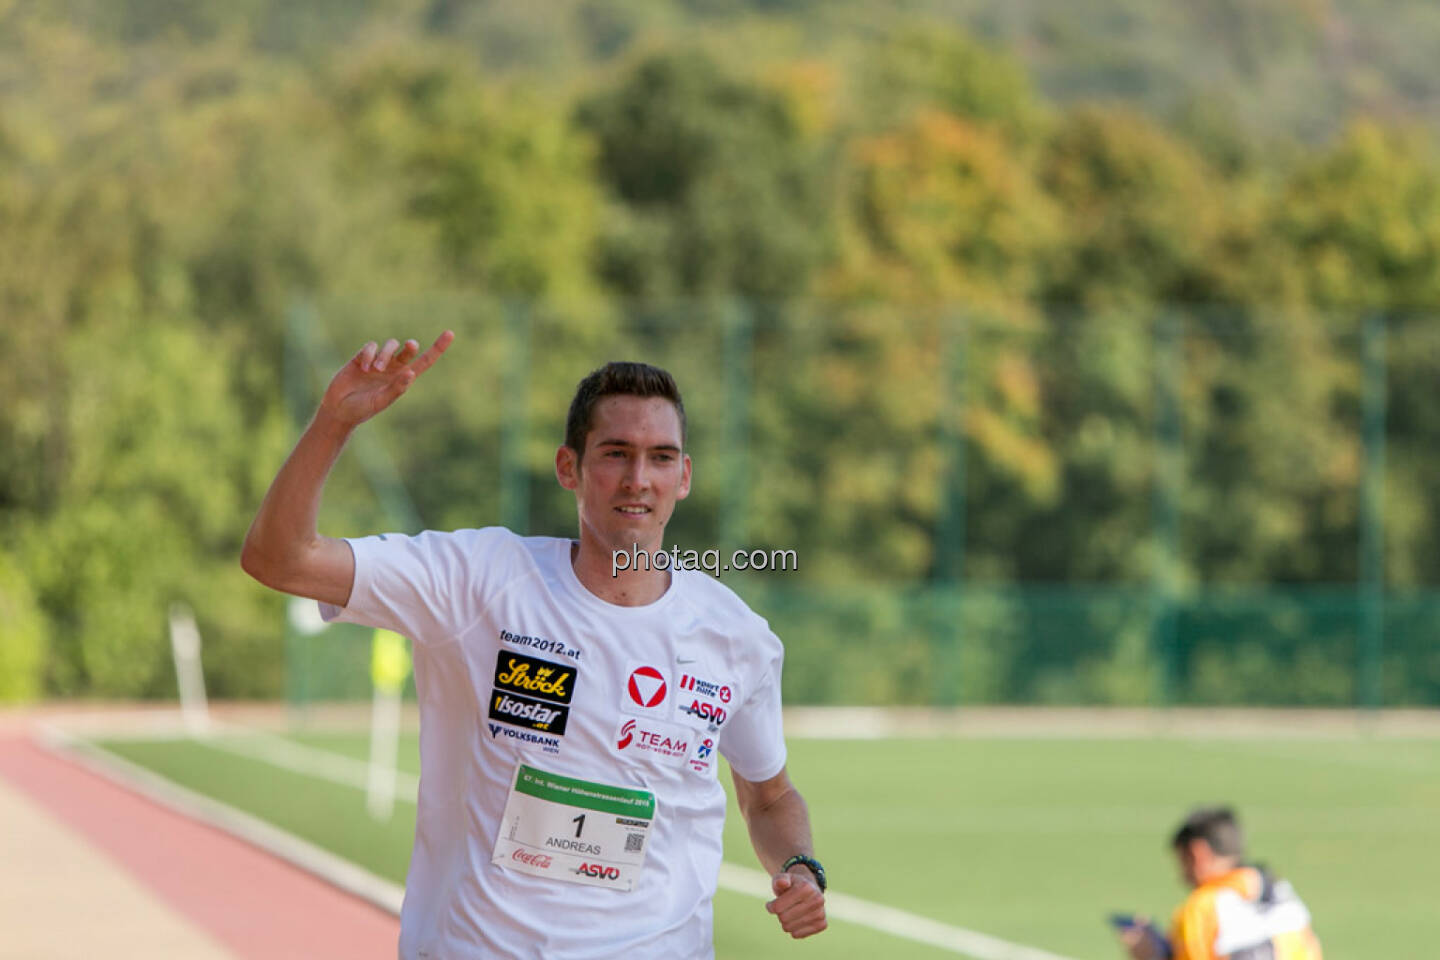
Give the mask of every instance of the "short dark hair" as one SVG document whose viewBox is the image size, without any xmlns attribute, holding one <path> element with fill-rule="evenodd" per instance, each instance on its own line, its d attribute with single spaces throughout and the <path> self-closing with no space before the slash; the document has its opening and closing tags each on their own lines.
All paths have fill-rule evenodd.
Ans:
<svg viewBox="0 0 1440 960">
<path fill-rule="evenodd" d="M 1238 858 L 1243 856 L 1244 849 L 1243 836 L 1234 810 L 1228 807 L 1207 807 L 1193 810 L 1177 829 L 1172 837 L 1171 846 L 1177 849 L 1187 848 L 1192 840 L 1203 839 L 1217 855 Z"/>
<path fill-rule="evenodd" d="M 593 423 L 594 406 L 603 398 L 616 395 L 665 398 L 674 405 L 679 418 L 682 449 L 686 439 L 686 415 L 678 386 L 670 373 L 663 369 L 648 364 L 636 362 L 613 361 L 589 373 L 578 385 L 567 416 L 564 444 L 575 451 L 578 456 L 583 454 L 586 439 Z"/>
</svg>

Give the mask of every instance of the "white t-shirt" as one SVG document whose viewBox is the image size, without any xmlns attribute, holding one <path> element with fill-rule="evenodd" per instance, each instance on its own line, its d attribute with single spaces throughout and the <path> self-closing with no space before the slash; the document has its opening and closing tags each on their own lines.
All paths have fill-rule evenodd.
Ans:
<svg viewBox="0 0 1440 960">
<path fill-rule="evenodd" d="M 421 775 L 415 840 L 402 910 L 399 955 L 404 960 L 519 957 L 569 960 L 713 957 L 712 900 L 721 859 L 725 793 L 715 774 L 717 749 L 740 777 L 759 782 L 780 773 L 786 758 L 780 711 L 781 644 L 762 619 L 718 581 L 700 571 L 673 571 L 668 592 L 648 606 L 622 607 L 601 600 L 581 584 L 571 566 L 571 540 L 520 537 L 501 527 L 407 536 L 392 534 L 350 540 L 357 570 L 348 608 L 320 605 L 324 617 L 391 629 L 412 639 L 420 712 Z M 551 774 L 653 793 L 656 807 L 642 867 L 628 892 L 527 874 L 492 861 L 518 764 Z"/>
</svg>

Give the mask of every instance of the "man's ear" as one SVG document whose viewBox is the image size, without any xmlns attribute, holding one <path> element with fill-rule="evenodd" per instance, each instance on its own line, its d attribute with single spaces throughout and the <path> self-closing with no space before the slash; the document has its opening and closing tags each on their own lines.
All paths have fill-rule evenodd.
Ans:
<svg viewBox="0 0 1440 960">
<path fill-rule="evenodd" d="M 689 454 L 683 455 L 683 471 L 682 478 L 677 493 L 677 500 L 684 499 L 688 496 L 691 490 L 692 462 Z"/>
<path fill-rule="evenodd" d="M 576 452 L 567 445 L 562 444 L 557 450 L 555 465 L 557 480 L 562 487 L 568 490 L 574 490 L 578 487 L 580 476 L 580 462 Z"/>
</svg>

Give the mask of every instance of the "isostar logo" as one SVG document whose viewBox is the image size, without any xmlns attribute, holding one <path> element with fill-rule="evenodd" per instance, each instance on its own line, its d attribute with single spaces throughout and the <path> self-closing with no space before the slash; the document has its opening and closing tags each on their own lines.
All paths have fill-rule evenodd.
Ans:
<svg viewBox="0 0 1440 960">
<path fill-rule="evenodd" d="M 568 707 L 558 706 L 541 701 L 502 692 L 493 692 L 488 713 L 490 719 L 559 736 L 564 734 L 568 719 Z"/>
<path fill-rule="evenodd" d="M 683 689 L 708 698 L 717 699 L 724 703 L 730 703 L 734 692 L 731 685 L 705 680 L 689 674 L 684 674 L 680 679 L 679 686 Z"/>
<path fill-rule="evenodd" d="M 570 703 L 573 695 L 574 681 L 577 671 L 573 666 L 555 663 L 501 650 L 498 656 L 494 682 L 497 688 L 562 704 Z"/>
<path fill-rule="evenodd" d="M 620 880 L 620 870 L 616 867 L 600 864 L 594 864 L 587 862 L 583 862 L 575 871 L 577 874 L 596 879 L 615 881 Z"/>
<path fill-rule="evenodd" d="M 680 707 L 680 712 L 685 713 L 705 721 L 717 730 L 723 724 L 728 715 L 724 708 L 712 703 L 705 702 L 695 699 L 690 705 Z"/>
<path fill-rule="evenodd" d="M 628 697 L 637 705 L 646 708 L 658 707 L 663 701 L 668 689 L 665 677 L 657 668 L 650 666 L 641 666 L 631 672 L 627 686 Z"/>
<path fill-rule="evenodd" d="M 564 708 L 506 693 L 494 693 L 490 709 L 490 718 L 496 719 L 562 735 L 569 715 Z"/>
<path fill-rule="evenodd" d="M 550 869 L 553 861 L 551 856 L 544 854 L 527 852 L 523 849 L 517 848 L 512 855 L 512 860 L 540 869 Z"/>
<path fill-rule="evenodd" d="M 616 750 L 630 756 L 647 755 L 650 759 L 679 765 L 683 763 L 691 748 L 691 737 L 689 731 L 671 724 L 626 718 L 622 721 L 616 733 Z"/>
</svg>

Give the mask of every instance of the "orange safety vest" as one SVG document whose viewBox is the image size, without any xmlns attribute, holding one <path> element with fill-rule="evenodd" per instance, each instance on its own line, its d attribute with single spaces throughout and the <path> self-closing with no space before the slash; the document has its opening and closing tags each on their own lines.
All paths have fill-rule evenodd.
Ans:
<svg viewBox="0 0 1440 960">
<path fill-rule="evenodd" d="M 1170 939 L 1174 960 L 1323 960 L 1320 945 L 1311 928 L 1309 912 L 1287 881 L 1274 879 L 1257 867 L 1243 866 L 1195 888 L 1174 915 Z"/>
</svg>

